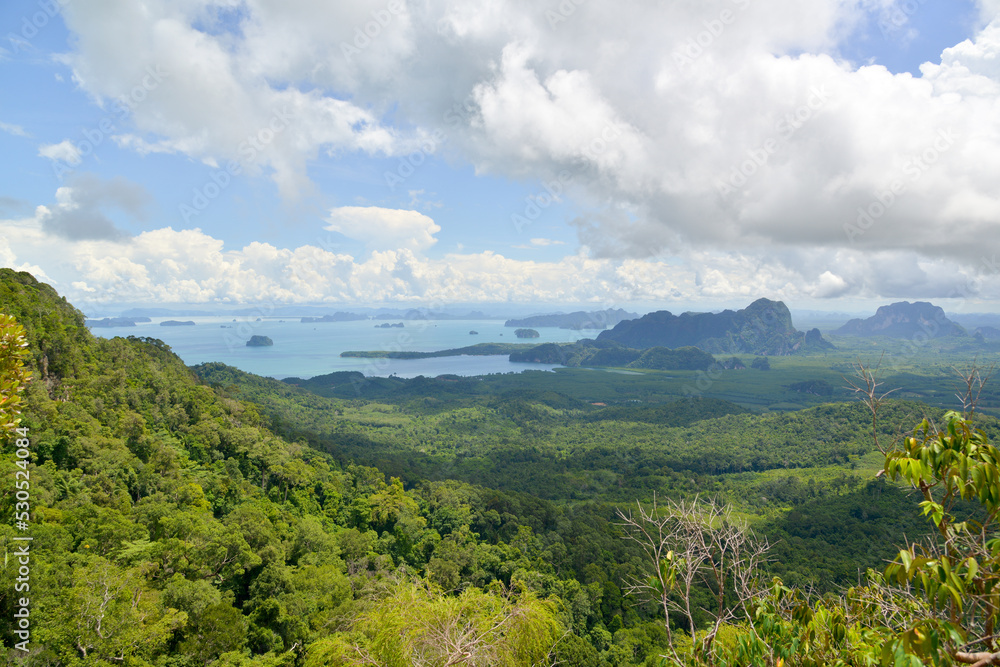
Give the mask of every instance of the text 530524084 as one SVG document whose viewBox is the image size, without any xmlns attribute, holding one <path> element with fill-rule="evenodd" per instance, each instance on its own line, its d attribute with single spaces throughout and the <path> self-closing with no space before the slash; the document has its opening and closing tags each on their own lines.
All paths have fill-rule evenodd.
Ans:
<svg viewBox="0 0 1000 667">
<path fill-rule="evenodd" d="M 26 653 L 29 649 L 30 637 L 30 599 L 26 594 L 30 592 L 30 544 L 33 537 L 26 535 L 19 535 L 12 538 L 18 543 L 13 554 L 17 562 L 17 575 L 14 582 L 14 590 L 18 595 L 14 596 L 13 626 L 15 635 L 20 641 L 15 644 L 15 649 Z M 18 427 L 15 432 L 19 436 L 15 441 L 15 467 L 14 471 L 15 485 L 14 525 L 21 533 L 27 533 L 30 525 L 30 441 L 27 427 Z"/>
</svg>

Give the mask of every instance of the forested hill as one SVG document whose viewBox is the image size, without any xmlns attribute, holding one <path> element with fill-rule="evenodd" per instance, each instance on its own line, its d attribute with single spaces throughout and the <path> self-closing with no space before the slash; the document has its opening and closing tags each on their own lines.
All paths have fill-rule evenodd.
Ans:
<svg viewBox="0 0 1000 667">
<path fill-rule="evenodd" d="M 508 664 L 538 662 L 554 647 L 567 655 L 598 655 L 588 630 L 622 618 L 635 630 L 628 654 L 646 655 L 659 636 L 634 609 L 625 609 L 617 582 L 636 566 L 604 517 L 582 514 L 589 552 L 565 546 L 575 539 L 551 537 L 557 513 L 537 501 L 454 483 L 427 483 L 408 491 L 373 468 L 332 462 L 331 457 L 272 434 L 256 407 L 202 384 L 164 344 L 154 340 L 95 339 L 84 329 L 82 316 L 47 287 L 25 274 L 0 271 L 0 306 L 24 323 L 31 345 L 31 361 L 41 378 L 28 384 L 23 422 L 31 443 L 31 651 L 26 664 L 249 665 L 343 664 L 387 624 L 398 629 L 383 651 L 430 649 L 429 622 L 459 616 L 489 628 L 507 616 L 521 619 L 475 644 L 517 654 Z M 0 575 L 0 615 L 13 619 L 17 559 L 5 559 Z M 2 514 L 13 516 L 14 442 L 4 442 Z M 574 563 L 600 562 L 603 547 L 614 567 L 587 585 L 576 580 Z M 14 625 L 0 623 L 1 657 L 14 659 Z M 0 540 L 10 554 L 16 531 L 6 520 L 0 527 Z M 442 591 L 466 590 L 458 598 Z M 397 646 L 404 634 L 413 644 Z"/>
<path fill-rule="evenodd" d="M 474 403 L 457 403 L 447 409 L 403 393 L 369 402 L 329 399 L 219 364 L 203 364 L 194 369 L 204 380 L 258 404 L 274 429 L 342 459 L 373 464 L 413 485 L 424 479 L 454 478 L 553 499 L 598 500 L 626 503 L 657 488 L 669 489 L 683 473 L 696 484 L 679 486 L 679 490 L 696 491 L 699 487 L 718 488 L 716 475 L 750 472 L 781 471 L 836 465 L 847 465 L 871 450 L 870 415 L 860 403 L 828 404 L 791 413 L 753 414 L 734 404 L 703 397 L 658 405 L 624 405 L 585 409 L 577 402 L 511 392 Z M 916 423 L 925 414 L 939 416 L 943 411 L 907 401 L 886 404 L 878 434 L 889 441 L 898 434 L 897 424 Z M 993 418 L 983 418 L 990 433 L 1000 433 Z"/>
<path fill-rule="evenodd" d="M 436 475 L 441 481 L 414 480 L 406 487 L 377 468 L 357 464 L 345 453 L 391 424 L 380 405 L 322 399 L 328 417 L 341 410 L 347 435 L 329 453 L 309 447 L 303 423 L 292 441 L 267 428 L 277 422 L 254 404 L 235 397 L 243 390 L 231 384 L 204 385 L 161 340 L 132 338 L 93 338 L 85 328 L 82 315 L 51 289 L 26 274 L 0 269 L 0 310 L 15 315 L 27 331 L 35 380 L 28 383 L 22 424 L 30 441 L 31 635 L 27 664 L 66 665 L 108 664 L 249 667 L 348 665 L 361 653 L 380 665 L 392 658 L 406 665 L 429 653 L 447 663 L 449 650 L 491 656 L 476 663 L 522 665 L 548 663 L 600 666 L 654 664 L 665 649 L 666 634 L 655 610 L 625 599 L 625 581 L 644 572 L 643 553 L 620 536 L 611 506 L 598 503 L 563 505 L 527 494 L 475 486 Z M 1 514 L 14 515 L 14 440 L 3 442 Z M 17 559 L 6 559 L 0 573 L 0 615 L 14 618 Z M 12 624 L 0 624 L 0 660 L 20 659 Z M 0 527 L 0 540 L 10 554 L 20 533 L 6 521 Z M 392 447 L 398 451 L 420 444 L 397 431 Z M 299 414 L 309 415 L 307 392 L 282 384 L 297 399 L 306 397 Z"/>
<path fill-rule="evenodd" d="M 93 338 L 84 324 L 85 318 L 50 286 L 39 282 L 28 273 L 0 268 L 0 312 L 14 316 L 26 331 L 30 347 L 30 357 L 28 364 L 37 375 L 51 390 L 64 377 L 72 377 L 83 370 L 93 354 Z"/>
<path fill-rule="evenodd" d="M 0 523 L 0 543 L 12 554 L 16 537 L 31 536 L 29 656 L 20 655 L 12 624 L 0 624 L 0 660 L 31 665 L 128 665 L 132 667 L 306 667 L 426 664 L 656 666 L 670 643 L 661 609 L 625 594 L 629 583 L 650 574 L 648 558 L 638 544 L 624 539 L 617 510 L 660 498 L 712 497 L 732 504 L 777 546 L 766 574 L 827 593 L 855 581 L 859 569 L 882 567 L 897 545 L 926 531 L 912 496 L 877 478 L 868 435 L 872 416 L 858 403 L 825 405 L 791 414 L 755 414 L 726 401 L 704 398 L 661 404 L 596 405 L 551 391 L 464 391 L 487 382 L 415 379 L 400 387 L 372 380 L 378 392 L 317 395 L 334 380 L 297 387 L 214 363 L 190 369 L 159 339 L 91 337 L 78 310 L 29 275 L 0 271 L 0 311 L 16 316 L 26 330 L 34 379 L 27 384 L 23 423 L 31 461 L 19 469 L 14 439 L 2 442 L 0 513 L 9 518 L 15 510 L 15 470 L 30 478 L 30 522 L 25 532 Z M 890 402 L 880 414 L 879 434 L 889 439 L 924 414 L 936 419 L 942 411 L 911 403 Z M 13 619 L 18 560 L 8 557 L 0 570 L 0 616 Z M 693 591 L 694 624 L 707 624 L 712 587 Z M 994 438 L 998 420 L 983 417 L 982 424 Z M 671 616 L 674 637 L 688 626 Z M 734 647 L 735 624 L 725 628 Z"/>
</svg>

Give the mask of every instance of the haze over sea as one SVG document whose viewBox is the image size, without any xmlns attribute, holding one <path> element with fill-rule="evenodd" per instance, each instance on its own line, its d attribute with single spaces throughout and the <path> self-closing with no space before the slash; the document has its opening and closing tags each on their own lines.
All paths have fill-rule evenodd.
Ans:
<svg viewBox="0 0 1000 667">
<path fill-rule="evenodd" d="M 538 339 L 522 340 L 516 338 L 513 328 L 503 326 L 504 320 L 365 320 L 345 322 L 301 323 L 297 317 L 269 318 L 247 322 L 245 318 L 219 317 L 175 317 L 152 318 L 152 322 L 125 328 L 92 328 L 92 333 L 101 337 L 130 336 L 152 337 L 164 341 L 188 366 L 208 362 L 221 362 L 251 373 L 281 379 L 289 377 L 307 378 L 339 371 L 361 371 L 367 376 L 433 377 L 444 374 L 471 376 L 488 374 L 553 369 L 554 365 L 511 363 L 506 355 L 447 357 L 415 360 L 344 358 L 339 355 L 348 350 L 433 351 L 463 347 L 480 343 L 523 343 L 568 342 L 597 336 L 600 331 L 578 331 L 548 327 L 536 328 L 540 335 Z M 266 347 L 247 347 L 245 343 L 252 334 L 270 337 L 275 345 Z M 170 320 L 195 321 L 195 326 L 160 326 L 160 321 Z M 404 328 L 377 328 L 378 324 L 404 322 Z"/>
</svg>

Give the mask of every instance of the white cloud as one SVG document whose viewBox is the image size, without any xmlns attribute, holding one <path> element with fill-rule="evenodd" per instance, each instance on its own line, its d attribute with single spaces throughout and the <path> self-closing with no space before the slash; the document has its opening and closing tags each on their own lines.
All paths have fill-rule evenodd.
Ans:
<svg viewBox="0 0 1000 667">
<path fill-rule="evenodd" d="M 0 237 L 0 262 L 3 266 L 12 267 L 16 260 L 16 256 L 11 248 L 8 240 L 4 237 Z"/>
<path fill-rule="evenodd" d="M 528 244 L 519 244 L 512 247 L 522 249 L 534 249 L 556 245 L 566 245 L 565 241 L 562 241 L 544 238 L 532 238 Z"/>
<path fill-rule="evenodd" d="M 543 238 L 532 238 L 530 241 L 532 245 L 537 246 L 564 245 L 566 243 L 562 241 Z"/>
<path fill-rule="evenodd" d="M 30 136 L 21 126 L 17 125 L 0 122 L 0 130 L 15 136 L 26 137 Z"/>
<path fill-rule="evenodd" d="M 145 207 L 151 198 L 145 189 L 120 177 L 105 181 L 89 172 L 72 176 L 67 186 L 61 187 L 56 191 L 56 203 L 53 207 L 38 206 L 37 217 L 46 232 L 72 240 L 99 239 L 120 240 L 128 236 L 107 216 L 107 208 L 117 208 L 133 219 L 145 220 Z"/>
<path fill-rule="evenodd" d="M 325 228 L 364 243 L 371 249 L 380 250 L 394 250 L 403 248 L 413 251 L 424 251 L 438 241 L 434 236 L 441 228 L 429 217 L 416 211 L 375 207 L 340 207 L 331 210 L 327 219 L 329 223 Z"/>
<path fill-rule="evenodd" d="M 44 144 L 39 147 L 39 156 L 55 161 L 67 163 L 71 165 L 76 165 L 81 162 L 82 156 L 78 148 L 68 139 L 56 144 Z"/>
<path fill-rule="evenodd" d="M 669 260 L 598 258 L 579 253 L 554 261 L 520 261 L 493 252 L 455 253 L 432 259 L 411 248 L 375 249 L 362 259 L 310 245 L 287 250 L 257 241 L 235 249 L 201 230 L 156 229 L 116 241 L 101 239 L 75 241 L 46 232 L 44 212 L 30 219 L 0 221 L 0 264 L 30 271 L 55 284 L 78 306 L 126 302 L 246 304 L 251 303 L 303 303 L 372 304 L 382 302 L 588 302 L 608 304 L 655 303 L 664 308 L 696 302 L 703 308 L 741 306 L 762 295 L 795 304 L 818 303 L 835 297 L 866 301 L 877 297 L 951 299 L 952 309 L 979 299 L 1000 299 L 1000 274 L 984 263 L 974 268 L 943 259 L 930 261 L 910 252 L 883 252 L 870 256 L 856 250 L 813 251 L 807 258 L 795 252 L 777 253 L 765 262 L 753 255 L 716 251 L 691 251 Z"/>
<path fill-rule="evenodd" d="M 850 287 L 846 281 L 841 277 L 829 271 L 824 271 L 820 276 L 813 290 L 813 296 L 820 298 L 832 298 L 840 296 L 848 292 Z"/>
<path fill-rule="evenodd" d="M 975 0 L 980 9 L 980 20 L 983 25 L 990 23 L 996 16 L 1000 15 L 1000 0 Z"/>
<path fill-rule="evenodd" d="M 661 3 L 632 0 L 582 3 L 553 23 L 559 2 L 408 3 L 364 40 L 364 29 L 385 0 L 350 2 L 247 0 L 237 6 L 198 0 L 109 0 L 93 7 L 66 6 L 65 19 L 76 38 L 68 60 L 81 87 L 106 105 L 143 87 L 143 100 L 131 112 L 134 133 L 121 136 L 118 144 L 144 152 L 167 150 L 208 162 L 241 158 L 277 117 L 289 120 L 253 153 L 249 170 L 270 173 L 286 197 L 310 189 L 306 165 L 323 153 L 405 154 L 436 130 L 447 135 L 446 154 L 501 177 L 558 183 L 580 213 L 573 223 L 586 250 L 557 264 L 517 264 L 498 255 L 456 255 L 447 267 L 419 255 L 436 241 L 437 224 L 416 211 L 347 207 L 333 210 L 328 227 L 365 243 L 373 254 L 355 269 L 331 257 L 337 278 L 320 281 L 333 295 L 413 295 L 574 294 L 595 280 L 578 272 L 584 264 L 610 280 L 604 293 L 732 299 L 755 292 L 794 296 L 949 294 L 956 284 L 938 270 L 966 279 L 983 258 L 1000 252 L 1000 68 L 1000 4 L 982 0 L 982 29 L 913 76 L 839 60 L 838 47 L 864 20 L 901 7 L 891 0 L 713 0 Z M 260 247 L 231 255 L 214 251 L 227 271 L 178 283 L 191 259 L 172 258 L 176 268 L 139 262 L 146 274 L 123 264 L 113 270 L 154 286 L 159 276 L 196 298 L 217 298 L 227 288 L 234 299 L 293 291 L 297 278 L 275 273 L 279 256 L 311 276 L 297 252 Z M 68 159 L 76 148 L 68 142 L 41 148 L 50 159 Z M 145 86 L 151 68 L 163 68 L 162 82 Z M 683 269 L 659 259 L 668 255 L 681 258 Z M 212 18 L 228 11 L 229 23 Z"/>
<path fill-rule="evenodd" d="M 70 3 L 62 9 L 66 24 L 78 37 L 76 50 L 65 58 L 79 85 L 105 105 L 125 104 L 129 108 L 131 121 L 143 137 L 118 141 L 148 151 L 179 152 L 204 161 L 242 160 L 251 170 L 269 169 L 283 196 L 294 197 L 310 187 L 305 173 L 307 161 L 322 151 L 359 150 L 374 154 L 393 153 L 398 142 L 392 131 L 381 126 L 375 114 L 344 99 L 311 86 L 302 89 L 284 73 L 270 80 L 271 69 L 264 64 L 272 57 L 281 62 L 299 39 L 296 35 L 283 33 L 280 38 L 291 40 L 287 47 L 275 42 L 247 52 L 252 45 L 225 31 L 215 35 L 197 28 L 212 22 L 214 14 L 231 9 L 211 2 L 154 0 L 111 0 L 98 6 L 78 7 Z M 248 10 L 247 32 L 270 10 L 255 2 Z M 318 21 L 330 12 L 298 16 L 304 25 Z"/>
<path fill-rule="evenodd" d="M 54 285 L 58 285 L 57 281 L 50 277 L 41 267 L 36 264 L 18 262 L 15 254 L 7 238 L 0 236 L 0 266 L 11 268 L 17 271 L 23 271 L 31 273 L 37 278 L 48 282 Z M 0 229 L 2 229 L 2 224 L 0 224 Z"/>
</svg>

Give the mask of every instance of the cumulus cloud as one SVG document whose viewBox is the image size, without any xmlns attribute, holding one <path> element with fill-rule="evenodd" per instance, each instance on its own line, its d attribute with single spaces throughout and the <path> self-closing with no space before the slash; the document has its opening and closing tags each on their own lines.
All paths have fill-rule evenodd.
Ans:
<svg viewBox="0 0 1000 667">
<path fill-rule="evenodd" d="M 40 206 L 37 215 L 44 232 L 72 240 L 91 240 L 95 239 L 116 240 L 124 239 L 128 234 L 116 226 L 106 213 L 108 208 L 116 208 L 133 220 L 145 220 L 145 208 L 151 198 L 144 188 L 121 177 L 103 180 L 91 173 L 85 173 L 74 177 L 67 186 L 59 188 L 56 193 L 56 203 L 53 207 Z"/>
<path fill-rule="evenodd" d="M 39 156 L 47 158 L 54 161 L 67 163 L 75 166 L 81 162 L 82 156 L 77 146 L 67 139 L 57 144 L 44 144 L 39 147 Z"/>
<path fill-rule="evenodd" d="M 25 271 L 30 273 L 39 279 L 54 285 L 59 285 L 58 280 L 52 277 L 39 265 L 26 262 L 19 262 L 14 250 L 11 245 L 10 239 L 0 236 L 0 266 L 4 267 L 11 268 L 17 271 Z"/>
<path fill-rule="evenodd" d="M 997 15 L 1000 15 L 1000 0 L 976 0 L 975 4 L 979 7 L 980 20 L 983 25 L 990 23 Z"/>
<path fill-rule="evenodd" d="M 758 290 L 826 298 L 847 295 L 947 294 L 954 289 L 936 270 L 971 270 L 1000 249 L 1000 115 L 1000 5 L 994 0 L 980 1 L 983 21 L 976 33 L 921 68 L 920 77 L 842 60 L 837 47 L 873 17 L 892 17 L 904 4 L 891 0 L 770 0 L 703 0 L 699 2 L 531 3 L 403 3 L 401 11 L 385 15 L 384 0 L 216 3 L 205 0 L 111 0 L 85 9 L 69 3 L 63 14 L 76 39 L 68 61 L 80 86 L 104 104 L 130 99 L 135 134 L 119 137 L 119 146 L 179 153 L 210 163 L 243 158 L 273 178 L 286 197 L 308 190 L 307 163 L 322 154 L 404 155 L 436 131 L 446 136 L 448 156 L 471 163 L 479 173 L 557 184 L 580 210 L 573 223 L 585 248 L 580 254 L 638 294 L 641 280 L 661 280 L 657 293 L 724 298 Z M 328 285 L 334 294 L 360 293 L 353 280 L 373 278 L 386 295 L 445 280 L 446 293 L 508 292 L 524 282 L 510 282 L 509 259 L 475 256 L 475 264 L 503 272 L 463 292 L 447 271 L 418 256 L 434 242 L 437 225 L 415 212 L 345 207 L 330 212 L 329 228 L 364 242 L 373 252 L 364 269 Z M 663 256 L 681 257 L 692 267 L 688 281 L 663 268 Z M 51 159 L 71 158 L 72 143 L 66 142 L 42 148 Z M 534 267 L 527 275 L 561 284 L 557 271 Z M 146 87 L 149 68 L 162 68 L 162 82 Z M 290 120 L 276 132 L 270 124 L 279 115 Z M 254 286 L 266 279 L 241 273 Z"/>
<path fill-rule="evenodd" d="M 29 202 L 20 199 L 4 196 L 0 196 L 0 218 L 15 216 L 28 213 L 31 207 Z"/>
<path fill-rule="evenodd" d="M 93 12 L 66 8 L 67 23 L 80 37 L 78 51 L 69 59 L 82 86 L 107 100 L 129 94 L 153 64 L 167 72 L 165 81 L 135 108 L 136 125 L 176 150 L 207 159 L 235 154 L 240 144 L 266 125 L 275 108 L 288 107 L 296 120 L 263 156 L 289 188 L 303 177 L 302 162 L 319 148 L 391 152 L 402 145 L 378 120 L 389 99 L 428 131 L 447 126 L 466 157 L 480 168 L 507 175 L 547 177 L 569 168 L 595 194 L 635 206 L 659 245 L 667 243 L 657 228 L 677 228 L 691 239 L 718 239 L 722 227 L 783 239 L 790 211 L 804 197 L 837 196 L 839 217 L 811 234 L 813 240 L 843 242 L 842 219 L 882 184 L 877 176 L 950 126 L 963 127 L 974 118 L 996 127 L 981 114 L 997 95 L 998 24 L 989 24 L 977 37 L 944 52 L 941 63 L 925 69 L 923 78 L 891 74 L 879 66 L 857 68 L 826 55 L 868 12 L 895 13 L 897 3 L 868 0 L 823 0 L 809 4 L 780 0 L 763 5 L 742 0 L 719 0 L 651 6 L 646 2 L 587 3 L 553 23 L 558 4 L 533 6 L 502 2 L 472 11 L 463 3 L 407 4 L 369 39 L 362 30 L 385 5 L 375 0 L 338 6 L 316 1 L 289 8 L 257 0 L 244 3 L 237 30 L 213 32 L 196 29 L 220 10 L 208 2 L 115 1 Z M 771 138 L 781 141 L 780 149 L 730 200 L 718 201 L 717 184 Z M 977 137 L 962 136 L 955 156 L 936 168 L 935 182 L 962 177 L 962 153 L 975 150 Z M 806 125 L 792 132 L 780 122 L 814 100 L 813 89 L 828 90 Z M 816 172 L 788 193 L 788 175 Z M 445 117 L 457 98 L 466 102 L 465 112 Z M 664 204 L 686 215 L 684 219 L 660 216 Z M 353 102 L 319 90 L 348 92 Z M 714 36 L 705 24 L 720 25 Z M 969 98 L 948 97 L 959 90 Z"/>
<path fill-rule="evenodd" d="M 442 229 L 429 217 L 416 211 L 375 207 L 352 207 L 332 208 L 327 219 L 329 224 L 325 228 L 366 244 L 370 249 L 381 250 L 406 249 L 412 251 L 422 251 L 432 246 L 438 240 L 433 236 Z"/>
<path fill-rule="evenodd" d="M 30 219 L 1 221 L 0 264 L 30 271 L 59 287 L 70 300 L 81 304 L 139 302 L 239 304 L 264 303 L 309 303 L 366 304 L 382 302 L 440 303 L 455 302 L 589 302 L 601 304 L 655 303 L 664 308 L 679 310 L 694 302 L 702 308 L 743 306 L 762 295 L 795 304 L 820 303 L 825 299 L 845 297 L 863 302 L 880 297 L 950 299 L 952 309 L 970 308 L 980 299 L 1000 299 L 1000 278 L 995 261 L 967 267 L 948 259 L 928 260 L 906 251 L 881 252 L 871 256 L 853 249 L 815 250 L 805 257 L 796 252 L 776 253 L 765 260 L 753 255 L 712 250 L 686 252 L 667 261 L 592 257 L 585 250 L 553 261 L 519 260 L 491 251 L 472 253 L 455 252 L 436 259 L 409 248 L 373 249 L 362 258 L 310 244 L 288 249 L 257 241 L 237 248 L 199 229 L 156 228 L 128 238 L 73 240 L 46 230 L 46 213 L 42 210 Z"/>
<path fill-rule="evenodd" d="M 823 272 L 820 276 L 813 289 L 813 296 L 820 298 L 832 298 L 841 296 L 847 293 L 850 287 L 843 277 L 835 274 L 828 270 Z"/>
<path fill-rule="evenodd" d="M 78 37 L 76 50 L 65 58 L 80 86 L 105 104 L 127 106 L 131 121 L 143 137 L 124 135 L 118 142 L 150 152 L 176 152 L 213 164 L 223 160 L 241 160 L 249 170 L 268 170 L 284 196 L 293 198 L 309 187 L 305 163 L 322 151 L 360 150 L 373 154 L 391 154 L 397 142 L 393 132 L 381 125 L 376 115 L 339 95 L 308 85 L 288 70 L 280 72 L 267 64 L 272 58 L 279 62 L 293 56 L 300 36 L 280 25 L 273 41 L 254 47 L 240 31 L 255 32 L 255 24 L 279 9 L 264 2 L 253 2 L 246 6 L 246 23 L 229 32 L 218 14 L 239 9 L 210 1 L 174 2 L 167 0 L 114 0 L 95 6 L 66 5 L 62 10 L 67 25 Z M 326 3 L 303 3 L 303 13 L 291 8 L 285 19 L 295 18 L 302 27 L 330 28 L 331 11 L 321 9 Z M 322 71 L 323 61 L 311 65 Z"/>
</svg>

